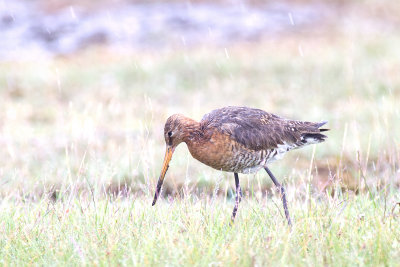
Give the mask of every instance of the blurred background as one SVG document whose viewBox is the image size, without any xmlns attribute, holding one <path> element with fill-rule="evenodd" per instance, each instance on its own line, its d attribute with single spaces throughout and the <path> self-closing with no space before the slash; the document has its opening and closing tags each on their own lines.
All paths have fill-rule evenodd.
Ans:
<svg viewBox="0 0 400 267">
<path fill-rule="evenodd" d="M 83 196 L 97 191 L 99 196 L 136 194 L 151 197 L 160 171 L 164 153 L 163 127 L 168 116 L 179 112 L 197 120 L 213 109 L 230 105 L 255 107 L 289 118 L 313 121 L 329 120 L 328 140 L 322 144 L 291 152 L 282 161 L 271 164 L 271 169 L 279 179 L 293 188 L 292 194 L 319 194 L 341 190 L 350 194 L 372 190 L 398 190 L 400 174 L 400 16 L 400 2 L 385 0 L 275 1 L 271 0 L 235 1 L 213 0 L 182 1 L 89 0 L 79 1 L 55 0 L 0 0 L 0 194 L 1 198 L 20 199 L 58 198 L 64 192 L 76 192 Z M 193 160 L 184 144 L 179 146 L 170 165 L 163 194 L 173 196 L 232 195 L 233 175 L 214 170 Z M 264 171 L 257 174 L 241 176 L 242 186 L 248 196 L 263 197 L 272 185 Z"/>
</svg>

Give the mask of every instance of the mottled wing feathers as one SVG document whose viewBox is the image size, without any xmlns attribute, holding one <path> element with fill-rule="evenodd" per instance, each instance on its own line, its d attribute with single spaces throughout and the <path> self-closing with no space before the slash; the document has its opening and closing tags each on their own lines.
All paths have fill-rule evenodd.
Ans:
<svg viewBox="0 0 400 267">
<path fill-rule="evenodd" d="M 220 109 L 214 110 L 204 116 L 201 122 L 203 128 L 213 129 L 217 129 L 222 132 L 231 136 L 234 140 L 250 149 L 257 150 L 275 149 L 278 145 L 287 144 L 294 148 L 308 144 L 322 142 L 327 137 L 321 134 L 319 128 L 327 122 L 317 123 L 288 120 L 278 116 L 259 109 L 255 109 L 244 107 L 226 107 Z"/>
</svg>

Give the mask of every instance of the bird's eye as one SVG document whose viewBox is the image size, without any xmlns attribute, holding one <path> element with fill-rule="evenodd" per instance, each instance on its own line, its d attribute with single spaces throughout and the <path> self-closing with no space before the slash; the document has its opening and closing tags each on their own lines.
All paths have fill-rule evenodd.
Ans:
<svg viewBox="0 0 400 267">
<path fill-rule="evenodd" d="M 170 137 L 172 136 L 172 132 L 170 130 L 168 133 L 169 138 Z"/>
</svg>

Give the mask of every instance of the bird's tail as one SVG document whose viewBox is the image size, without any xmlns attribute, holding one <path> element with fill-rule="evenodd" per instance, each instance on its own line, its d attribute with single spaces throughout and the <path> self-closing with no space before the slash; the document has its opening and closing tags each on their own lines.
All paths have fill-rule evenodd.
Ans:
<svg viewBox="0 0 400 267">
<path fill-rule="evenodd" d="M 309 144 L 314 144 L 324 142 L 327 137 L 326 135 L 320 133 L 323 132 L 328 131 L 330 130 L 326 128 L 320 129 L 320 127 L 321 127 L 327 123 L 327 121 L 322 121 L 324 122 L 314 123 L 313 126 L 314 126 L 312 130 L 307 132 L 304 132 L 301 136 L 301 140 L 304 145 Z"/>
</svg>

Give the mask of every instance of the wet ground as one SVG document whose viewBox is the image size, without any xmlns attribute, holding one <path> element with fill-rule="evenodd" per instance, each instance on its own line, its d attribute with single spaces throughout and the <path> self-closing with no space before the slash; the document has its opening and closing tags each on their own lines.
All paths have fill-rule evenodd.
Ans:
<svg viewBox="0 0 400 267">
<path fill-rule="evenodd" d="M 228 5 L 205 3 L 152 3 L 148 4 L 120 3 L 116 5 L 108 5 L 101 8 L 89 9 L 74 5 L 67 5 L 50 12 L 36 1 L 8 0 L 0 0 L 0 59 L 19 59 L 68 54 L 94 44 L 106 44 L 119 49 L 171 49 L 197 45 L 215 45 L 222 46 L 236 42 L 252 42 L 265 38 L 270 38 L 287 33 L 301 33 L 311 28 L 316 28 L 328 22 L 331 17 L 331 10 L 324 5 L 296 5 L 276 3 L 253 6 L 242 3 Z"/>
</svg>

